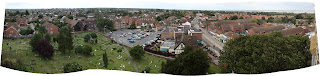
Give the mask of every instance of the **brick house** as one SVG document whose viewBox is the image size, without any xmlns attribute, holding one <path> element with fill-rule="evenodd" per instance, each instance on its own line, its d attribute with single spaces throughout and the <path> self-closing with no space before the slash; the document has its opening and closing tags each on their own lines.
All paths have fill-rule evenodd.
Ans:
<svg viewBox="0 0 320 76">
<path fill-rule="evenodd" d="M 51 35 L 55 35 L 58 34 L 59 29 L 58 31 L 59 28 L 55 25 L 51 23 L 47 22 L 43 23 L 42 26 L 44 26 L 49 34 Z"/>
</svg>

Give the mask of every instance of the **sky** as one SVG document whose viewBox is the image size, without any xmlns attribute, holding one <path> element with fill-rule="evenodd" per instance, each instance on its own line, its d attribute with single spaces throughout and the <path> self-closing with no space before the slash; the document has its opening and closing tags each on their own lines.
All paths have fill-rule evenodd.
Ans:
<svg viewBox="0 0 320 76">
<path fill-rule="evenodd" d="M 5 8 L 8 9 L 19 9 L 40 8 L 94 8 L 98 7 L 103 8 L 149 8 L 170 9 L 174 9 L 195 10 L 314 10 L 314 0 L 294 0 L 296 1 L 288 0 L 6 0 L 5 3 Z"/>
</svg>

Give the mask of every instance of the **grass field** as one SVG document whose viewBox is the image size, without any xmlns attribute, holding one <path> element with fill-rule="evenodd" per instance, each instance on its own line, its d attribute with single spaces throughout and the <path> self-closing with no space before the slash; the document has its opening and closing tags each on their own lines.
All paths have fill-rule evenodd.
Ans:
<svg viewBox="0 0 320 76">
<path fill-rule="evenodd" d="M 6 58 L 10 58 L 19 59 L 21 60 L 23 64 L 27 65 L 28 70 L 29 72 L 40 73 L 62 73 L 63 71 L 63 66 L 68 63 L 73 62 L 77 62 L 81 65 L 84 70 L 89 69 L 114 69 L 115 66 L 117 70 L 119 69 L 127 71 L 135 71 L 133 67 L 134 66 L 128 64 L 129 59 L 126 61 L 121 60 L 127 58 L 127 55 L 124 53 L 119 53 L 115 51 L 111 53 L 111 49 L 109 48 L 114 48 L 118 49 L 122 46 L 114 45 L 109 45 L 111 44 L 110 40 L 98 34 L 98 43 L 96 44 L 91 44 L 93 48 L 93 52 L 90 52 L 95 55 L 88 56 L 80 54 L 76 54 L 72 51 L 68 52 L 65 54 L 63 54 L 59 51 L 55 51 L 54 56 L 53 56 L 52 60 L 47 60 L 40 57 L 36 53 L 31 51 L 31 47 L 28 42 L 31 40 L 29 39 L 3 39 L 2 57 Z M 83 33 L 79 34 L 73 34 L 73 40 L 74 44 L 85 44 L 83 37 L 84 37 L 86 33 Z M 103 65 L 102 54 L 106 51 L 109 59 L 109 64 L 107 68 L 103 67 Z M 58 43 L 51 43 L 54 47 L 55 50 L 59 49 L 57 44 Z M 122 59 L 117 59 L 118 55 L 122 56 Z M 120 68 L 121 64 L 125 65 L 125 68 Z"/>
<path fill-rule="evenodd" d="M 122 70 L 127 71 L 136 72 L 133 66 L 123 48 L 127 48 L 129 52 L 131 48 L 124 47 L 119 45 L 115 45 L 111 43 L 110 39 L 104 37 L 98 34 L 98 43 L 96 44 L 90 44 L 93 48 L 93 52 L 90 53 L 93 55 L 88 56 L 80 54 L 76 54 L 72 51 L 74 50 L 68 52 L 68 51 L 64 54 L 63 55 L 60 51 L 56 51 L 58 48 L 58 44 L 53 42 L 50 43 L 54 46 L 55 51 L 53 57 L 51 60 L 44 59 L 40 57 L 37 53 L 33 52 L 32 53 L 31 47 L 29 44 L 30 39 L 3 39 L 2 50 L 2 57 L 5 58 L 19 59 L 26 66 L 28 72 L 39 73 L 63 73 L 63 68 L 67 63 L 76 62 L 80 64 L 82 66 L 83 70 L 90 69 L 99 69 L 118 70 Z M 151 69 L 150 73 L 160 73 L 161 65 L 161 63 L 166 61 L 166 60 L 158 57 L 149 55 L 150 54 L 145 54 L 144 57 L 140 60 L 134 60 L 134 62 L 138 68 L 141 73 L 145 68 L 146 67 L 151 67 Z M 73 41 L 74 45 L 86 44 L 88 43 L 84 42 L 84 37 L 88 32 L 87 33 L 73 34 Z M 220 70 L 216 65 L 210 64 L 209 73 L 209 74 L 218 73 L 220 72 Z M 107 53 L 109 61 L 109 66 L 108 64 L 107 68 L 103 67 L 104 65 L 102 57 L 105 52 Z M 124 52 L 119 52 L 116 50 L 121 50 Z M 126 67 L 121 67 L 119 66 L 123 65 Z M 122 57 L 119 60 L 118 57 Z"/>
</svg>

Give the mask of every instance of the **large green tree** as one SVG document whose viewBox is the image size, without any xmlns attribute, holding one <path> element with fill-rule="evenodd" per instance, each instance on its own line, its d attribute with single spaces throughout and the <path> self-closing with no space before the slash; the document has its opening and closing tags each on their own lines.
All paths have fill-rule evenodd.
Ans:
<svg viewBox="0 0 320 76">
<path fill-rule="evenodd" d="M 97 26 L 99 30 L 99 31 L 103 31 L 105 28 L 111 30 L 113 29 L 113 21 L 109 19 L 97 18 L 99 19 L 95 20 Z"/>
<path fill-rule="evenodd" d="M 187 45 L 184 49 L 184 52 L 179 55 L 175 60 L 167 60 L 167 62 L 166 63 L 162 63 L 161 70 L 161 72 L 169 74 L 184 75 L 202 75 L 207 73 L 210 66 L 209 63 L 209 59 L 207 57 L 208 54 L 200 48 L 192 48 L 192 47 Z"/>
<path fill-rule="evenodd" d="M 310 42 L 308 37 L 304 36 L 291 35 L 289 36 L 284 37 L 281 33 L 282 32 L 272 32 L 271 34 L 267 35 L 254 35 L 240 36 L 230 40 L 225 44 L 224 49 L 226 52 L 219 57 L 220 60 L 219 63 L 221 66 L 222 71 L 225 72 L 232 73 L 230 72 L 239 73 L 266 73 L 278 71 L 288 70 L 306 67 L 310 66 L 311 56 L 310 52 L 308 51 L 309 45 Z"/>
<path fill-rule="evenodd" d="M 64 53 L 65 53 L 66 50 L 72 50 L 73 48 L 73 41 L 72 43 L 73 40 L 71 32 L 72 31 L 70 26 L 63 26 L 60 30 L 57 36 L 58 48 L 58 49 Z"/>
<path fill-rule="evenodd" d="M 142 46 L 138 45 L 137 45 L 133 47 L 132 47 L 129 52 L 131 57 L 133 57 L 133 59 L 137 59 L 138 60 L 142 59 L 142 56 L 144 56 L 145 52 Z"/>
</svg>

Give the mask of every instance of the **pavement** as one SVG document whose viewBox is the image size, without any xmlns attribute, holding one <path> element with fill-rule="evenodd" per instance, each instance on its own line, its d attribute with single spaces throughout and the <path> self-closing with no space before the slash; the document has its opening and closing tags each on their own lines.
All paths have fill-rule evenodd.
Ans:
<svg viewBox="0 0 320 76">
<path fill-rule="evenodd" d="M 125 50 L 127 55 L 128 55 L 128 57 L 132 63 L 132 64 L 134 67 L 134 69 L 137 70 L 135 71 L 139 73 L 139 71 L 137 67 L 129 53 L 127 49 L 125 47 L 124 50 Z"/>
<path fill-rule="evenodd" d="M 133 35 L 128 35 L 128 32 L 132 32 L 131 33 L 135 31 L 140 31 L 137 29 L 132 30 L 130 29 L 124 29 L 121 31 L 122 30 L 116 31 L 114 31 L 111 35 L 111 37 L 113 37 L 117 43 L 130 47 L 132 47 L 136 45 L 141 45 L 146 44 L 144 43 L 151 40 L 155 40 L 155 39 L 157 35 L 157 34 L 161 34 L 161 33 L 160 31 L 154 32 L 146 32 L 144 33 L 149 33 L 150 35 L 145 37 L 145 38 L 140 39 L 142 40 L 134 40 L 134 43 L 130 43 L 128 39 L 127 41 L 128 38 L 132 36 Z M 123 33 L 127 34 L 127 36 L 125 37 L 121 37 L 119 36 Z"/>
</svg>

